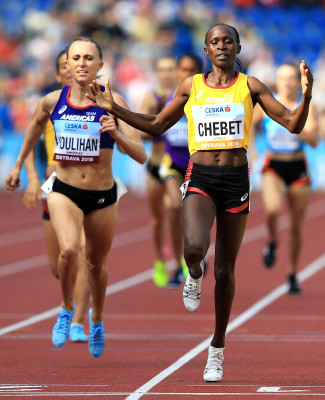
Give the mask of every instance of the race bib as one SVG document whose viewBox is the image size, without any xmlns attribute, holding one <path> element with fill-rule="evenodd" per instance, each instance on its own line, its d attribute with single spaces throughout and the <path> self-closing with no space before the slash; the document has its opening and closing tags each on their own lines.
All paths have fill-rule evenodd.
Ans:
<svg viewBox="0 0 325 400">
<path fill-rule="evenodd" d="M 169 143 L 173 146 L 178 147 L 187 147 L 188 145 L 188 138 L 187 121 L 183 121 L 181 120 L 168 130 L 165 134 Z"/>
<path fill-rule="evenodd" d="M 56 145 L 54 153 L 53 160 L 57 161 L 81 163 L 98 163 L 100 148 L 100 134 L 98 131 L 100 128 L 100 123 L 92 122 L 85 123 L 85 122 L 61 120 L 55 121 L 56 141 Z"/>
<path fill-rule="evenodd" d="M 223 149 L 237 148 L 244 147 L 244 128 L 245 112 L 244 105 L 240 103 L 234 103 L 226 105 L 219 106 L 213 105 L 204 106 L 202 105 L 197 105 L 192 107 L 192 111 L 195 128 L 195 134 L 196 150 Z"/>
<path fill-rule="evenodd" d="M 301 149 L 302 145 L 301 146 L 301 141 L 299 137 L 299 135 L 292 134 L 287 132 L 273 132 L 268 134 L 268 139 L 270 146 L 271 149 L 275 151 L 281 152 L 295 152 Z"/>
</svg>

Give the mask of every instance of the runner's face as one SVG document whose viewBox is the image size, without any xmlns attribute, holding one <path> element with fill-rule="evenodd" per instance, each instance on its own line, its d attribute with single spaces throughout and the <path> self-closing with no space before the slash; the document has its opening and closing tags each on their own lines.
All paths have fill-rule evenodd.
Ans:
<svg viewBox="0 0 325 400">
<path fill-rule="evenodd" d="M 287 97 L 296 96 L 299 90 L 300 84 L 300 79 L 299 81 L 297 70 L 293 66 L 287 65 L 283 65 L 278 68 L 277 73 L 276 87 L 279 95 Z"/>
<path fill-rule="evenodd" d="M 94 43 L 85 41 L 75 41 L 69 48 L 67 64 L 71 74 L 74 80 L 80 84 L 88 84 L 95 80 L 98 72 L 103 66 L 103 62 L 100 60 L 98 51 Z"/>
<path fill-rule="evenodd" d="M 177 71 L 178 76 L 179 84 L 184 81 L 187 77 L 192 76 L 195 74 L 200 73 L 200 72 L 197 65 L 194 60 L 193 60 L 189 57 L 185 57 L 180 60 Z"/>
<path fill-rule="evenodd" d="M 170 58 L 165 58 L 157 61 L 156 68 L 156 73 L 159 84 L 162 88 L 171 88 L 175 86 L 176 86 L 177 74 L 176 76 L 177 67 L 176 62 L 174 59 Z"/>
<path fill-rule="evenodd" d="M 67 65 L 66 62 L 67 59 L 66 54 L 62 54 L 59 58 L 58 63 L 58 73 L 56 74 L 56 78 L 59 83 L 64 87 L 65 86 L 70 86 L 72 83 L 72 77 Z"/>
<path fill-rule="evenodd" d="M 240 52 L 241 47 L 237 44 L 235 36 L 233 30 L 227 27 L 221 26 L 217 26 L 210 30 L 207 36 L 207 41 L 206 45 L 204 49 L 205 53 L 210 59 L 212 64 L 220 68 L 230 67 L 234 64 L 236 57 Z"/>
</svg>

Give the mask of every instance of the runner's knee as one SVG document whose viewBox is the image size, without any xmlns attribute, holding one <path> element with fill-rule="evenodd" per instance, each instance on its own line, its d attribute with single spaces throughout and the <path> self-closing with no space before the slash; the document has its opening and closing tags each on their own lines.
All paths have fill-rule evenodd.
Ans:
<svg viewBox="0 0 325 400">
<path fill-rule="evenodd" d="M 196 262 L 200 262 L 205 256 L 209 245 L 205 245 L 202 243 L 192 243 L 190 244 L 185 244 L 184 253 L 184 257 L 186 261 L 187 264 L 189 265 Z"/>
<path fill-rule="evenodd" d="M 96 259 L 87 258 L 87 267 L 89 271 L 91 274 L 100 275 L 102 274 L 103 270 L 107 269 L 106 262 L 96 260 Z"/>
<path fill-rule="evenodd" d="M 78 249 L 73 247 L 65 247 L 65 248 L 61 250 L 60 254 L 61 260 L 65 263 L 63 264 L 70 265 L 76 263 L 76 262 L 78 255 Z"/>
<path fill-rule="evenodd" d="M 278 218 L 280 215 L 281 211 L 282 210 L 278 207 L 275 206 L 268 209 L 267 208 L 266 215 L 267 219 L 273 220 L 274 219 Z"/>
<path fill-rule="evenodd" d="M 226 288 L 229 284 L 234 283 L 235 275 L 234 277 L 235 266 L 235 262 L 233 261 L 225 261 L 218 263 L 215 268 L 214 273 L 216 282 L 221 286 L 221 287 Z"/>
<path fill-rule="evenodd" d="M 169 213 L 173 216 L 179 216 L 177 217 L 181 218 L 181 202 L 171 201 L 168 207 L 168 209 Z"/>
</svg>

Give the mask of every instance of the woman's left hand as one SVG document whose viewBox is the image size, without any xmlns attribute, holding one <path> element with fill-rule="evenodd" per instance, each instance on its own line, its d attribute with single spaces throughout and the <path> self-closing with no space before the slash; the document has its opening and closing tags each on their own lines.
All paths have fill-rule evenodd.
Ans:
<svg viewBox="0 0 325 400">
<path fill-rule="evenodd" d="M 113 111 L 114 101 L 109 85 L 109 80 L 107 79 L 105 83 L 105 92 L 102 92 L 98 84 L 94 79 L 93 83 L 89 85 L 91 92 L 92 93 L 86 93 L 86 95 L 85 96 L 93 103 L 90 105 L 99 107 L 105 110 L 110 113 Z"/>
<path fill-rule="evenodd" d="M 99 130 L 99 132 L 108 132 L 113 139 L 117 139 L 116 138 L 118 135 L 118 133 L 115 120 L 112 115 L 102 115 L 99 121 L 101 123 L 101 127 Z"/>
<path fill-rule="evenodd" d="M 304 60 L 300 63 L 301 81 L 302 93 L 304 96 L 311 97 L 312 93 L 313 80 L 313 76 L 311 72 L 310 73 L 310 69 Z"/>
</svg>

